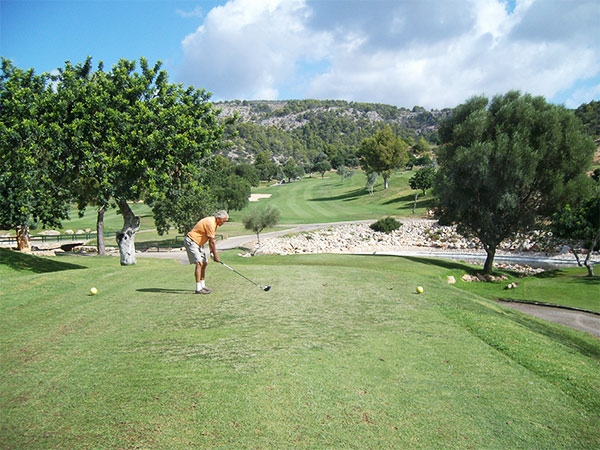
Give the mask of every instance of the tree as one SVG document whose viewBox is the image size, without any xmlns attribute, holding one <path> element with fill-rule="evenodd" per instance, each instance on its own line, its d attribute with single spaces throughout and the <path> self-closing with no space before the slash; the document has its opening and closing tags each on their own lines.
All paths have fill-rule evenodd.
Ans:
<svg viewBox="0 0 600 450">
<path fill-rule="evenodd" d="M 37 223 L 50 226 L 59 226 L 60 220 L 68 218 L 68 207 L 69 193 L 65 183 L 67 171 L 66 164 L 68 157 L 59 141 L 60 134 L 53 120 L 51 107 L 54 101 L 48 74 L 36 75 L 33 69 L 25 70 L 17 68 L 9 61 L 2 57 L 2 72 L 0 76 L 0 109 L 2 116 L 0 122 L 0 229 L 15 229 L 17 234 L 17 249 L 22 250 L 29 250 L 29 227 Z"/>
<path fill-rule="evenodd" d="M 217 122 L 212 104 L 208 103 L 210 94 L 202 90 L 168 83 L 168 75 L 159 62 L 151 69 L 146 59 L 140 58 L 140 71 L 136 71 L 136 61 L 121 60 L 108 72 L 104 72 L 101 62 L 97 72 L 85 77 L 90 87 L 87 98 L 69 99 L 69 80 L 73 76 L 73 67 L 68 64 L 58 77 L 57 90 L 63 92 L 61 107 L 73 117 L 68 131 L 73 160 L 82 178 L 92 177 L 101 189 L 97 197 L 103 205 L 110 199 L 117 204 L 124 220 L 123 228 L 117 235 L 122 265 L 135 264 L 134 236 L 140 226 L 140 218 L 133 214 L 128 202 L 145 198 L 149 204 L 161 202 L 159 213 L 177 212 L 177 207 L 166 207 L 166 202 L 181 201 L 181 195 L 189 191 L 183 186 L 196 179 L 202 159 L 218 147 L 223 126 Z M 159 221 L 166 223 L 173 217 L 159 217 Z"/>
<path fill-rule="evenodd" d="M 583 264 L 588 269 L 588 276 L 594 276 L 593 265 L 590 260 L 592 254 L 595 250 L 600 242 L 600 184 L 596 182 L 591 194 L 587 200 L 581 202 L 580 205 L 572 207 L 568 204 L 561 210 L 552 216 L 551 230 L 555 236 L 563 238 L 578 240 L 581 246 L 587 249 L 587 254 Z M 571 248 L 571 252 L 575 255 L 577 262 L 581 266 L 580 258 L 575 248 Z"/>
<path fill-rule="evenodd" d="M 345 162 L 345 158 L 342 154 L 338 153 L 333 158 L 332 156 L 331 161 L 330 163 L 335 170 L 339 169 L 339 168 L 344 166 Z"/>
<path fill-rule="evenodd" d="M 376 172 L 368 172 L 367 175 L 366 187 L 370 195 L 370 196 L 374 196 L 374 186 L 379 176 Z"/>
<path fill-rule="evenodd" d="M 246 163 L 238 164 L 231 166 L 230 173 L 237 175 L 247 180 L 250 185 L 254 187 L 258 187 L 260 183 L 260 178 L 258 172 L 252 164 Z"/>
<path fill-rule="evenodd" d="M 210 187 L 202 185 L 201 181 L 197 179 L 183 184 L 176 190 L 170 190 L 162 194 L 159 199 L 156 199 L 153 203 L 152 209 L 155 223 L 159 235 L 163 235 L 168 232 L 173 223 L 179 233 L 187 233 L 201 219 L 216 212 L 219 208 L 216 197 L 212 192 Z"/>
<path fill-rule="evenodd" d="M 324 177 L 325 172 L 331 170 L 331 164 L 326 160 L 321 160 L 317 162 L 316 162 L 313 168 L 313 170 L 319 173 L 320 173 L 322 178 Z"/>
<path fill-rule="evenodd" d="M 200 183 L 207 188 L 206 195 L 213 195 L 216 206 L 220 209 L 224 209 L 228 211 L 235 210 L 240 210 L 247 206 L 249 197 L 251 192 L 251 185 L 247 178 L 238 175 L 238 167 L 226 158 L 218 154 L 209 157 L 203 160 L 200 172 Z M 247 175 L 250 179 L 254 179 L 258 184 L 258 177 L 253 166 L 246 164 L 240 167 L 239 173 Z"/>
<path fill-rule="evenodd" d="M 299 173 L 299 168 L 293 158 L 289 158 L 283 167 L 283 173 L 291 183 L 292 179 L 296 178 L 298 173 Z"/>
<path fill-rule="evenodd" d="M 584 125 L 585 130 L 591 135 L 597 139 L 600 135 L 600 101 L 593 100 L 587 104 L 582 104 L 575 110 L 575 114 L 580 118 Z"/>
<path fill-rule="evenodd" d="M 257 249 L 260 245 L 260 232 L 266 228 L 276 226 L 280 218 L 280 213 L 278 209 L 268 206 L 265 207 L 251 210 L 243 217 L 242 221 L 245 229 L 254 231 L 256 233 L 258 242 Z"/>
<path fill-rule="evenodd" d="M 483 272 L 491 273 L 497 246 L 505 239 L 532 228 L 539 217 L 548 217 L 569 200 L 577 191 L 576 187 L 590 161 L 595 147 L 591 139 L 583 132 L 581 124 L 572 112 L 561 106 L 548 104 L 543 97 L 535 97 L 512 91 L 504 95 L 497 96 L 490 102 L 485 97 L 474 97 L 455 109 L 453 115 L 442 123 L 439 132 L 442 144 L 438 151 L 439 168 L 435 181 L 435 192 L 439 199 L 439 216 L 441 221 L 457 223 L 458 231 L 466 236 L 476 236 L 481 242 L 487 254 Z"/>
<path fill-rule="evenodd" d="M 426 167 L 417 171 L 409 180 L 409 184 L 411 188 L 416 191 L 415 196 L 413 208 L 413 214 L 415 214 L 416 206 L 419 194 L 418 190 L 422 190 L 423 195 L 426 195 L 426 190 L 432 187 L 434 182 L 435 176 L 435 169 L 430 167 Z"/>
<path fill-rule="evenodd" d="M 272 161 L 272 156 L 271 152 L 267 151 L 263 151 L 258 153 L 256 157 L 254 162 L 254 166 L 259 175 L 261 180 L 269 181 L 276 177 L 278 173 L 278 169 L 277 164 Z"/>
<path fill-rule="evenodd" d="M 422 136 L 421 136 L 418 141 L 416 145 L 414 146 L 414 150 L 419 154 L 424 154 L 424 153 L 429 151 L 430 150 L 430 146 L 426 139 Z"/>
<path fill-rule="evenodd" d="M 346 178 L 350 178 L 353 177 L 355 172 L 342 165 L 337 168 L 336 173 L 341 176 L 342 184 Z"/>
<path fill-rule="evenodd" d="M 84 62 L 74 66 L 67 61 L 64 68 L 59 68 L 59 74 L 53 78 L 56 83 L 55 118 L 59 124 L 64 144 L 71 156 L 72 169 L 70 182 L 73 200 L 78 204 L 79 216 L 83 216 L 85 208 L 89 205 L 97 206 L 96 228 L 97 232 L 97 254 L 105 254 L 104 227 L 104 213 L 110 207 L 112 189 L 108 177 L 105 172 L 107 168 L 106 160 L 98 161 L 103 143 L 113 141 L 113 134 L 118 125 L 114 122 L 119 120 L 116 114 L 107 114 L 106 109 L 109 105 L 105 84 L 102 62 L 97 73 L 92 70 L 91 57 Z"/>
<path fill-rule="evenodd" d="M 395 135 L 390 127 L 386 126 L 372 137 L 364 139 L 361 144 L 360 154 L 363 168 L 366 172 L 376 172 L 384 178 L 384 189 L 389 188 L 389 179 L 394 171 L 405 165 L 407 158 L 407 144 Z"/>
<path fill-rule="evenodd" d="M 251 192 L 251 187 L 246 179 L 234 174 L 220 178 L 221 181 L 219 185 L 211 187 L 220 208 L 224 209 L 228 212 L 232 210 L 240 210 L 247 206 Z"/>
</svg>

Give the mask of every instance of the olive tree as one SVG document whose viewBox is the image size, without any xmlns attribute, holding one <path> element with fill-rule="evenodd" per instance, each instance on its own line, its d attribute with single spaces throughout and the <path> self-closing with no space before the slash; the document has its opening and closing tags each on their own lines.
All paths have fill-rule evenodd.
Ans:
<svg viewBox="0 0 600 450">
<path fill-rule="evenodd" d="M 435 183 L 435 192 L 439 199 L 440 220 L 456 223 L 459 232 L 466 236 L 475 236 L 480 240 L 487 254 L 484 273 L 491 273 L 497 246 L 505 239 L 534 226 L 539 217 L 548 217 L 566 203 L 590 162 L 595 147 L 591 139 L 583 131 L 581 123 L 570 110 L 546 102 L 544 98 L 512 91 L 495 97 L 490 101 L 484 97 L 474 97 L 456 108 L 451 116 L 441 124 L 439 132 L 442 144 L 438 151 L 439 168 Z"/>
<path fill-rule="evenodd" d="M 279 210 L 270 206 L 265 206 L 267 207 L 253 209 L 247 212 L 247 213 L 242 220 L 245 229 L 250 230 L 256 233 L 258 244 L 257 249 L 260 245 L 260 232 L 266 228 L 275 226 L 279 222 L 280 216 Z"/>
</svg>

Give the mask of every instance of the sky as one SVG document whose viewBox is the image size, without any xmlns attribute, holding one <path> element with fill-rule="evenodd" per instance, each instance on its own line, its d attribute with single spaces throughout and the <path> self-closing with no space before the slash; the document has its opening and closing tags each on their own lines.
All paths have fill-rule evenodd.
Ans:
<svg viewBox="0 0 600 450">
<path fill-rule="evenodd" d="M 410 108 L 417 105 L 430 109 L 452 108 L 476 95 L 491 97 L 512 90 L 543 96 L 549 101 L 572 108 L 600 98 L 600 0 L 178 0 L 0 0 L 0 55 L 21 69 L 34 68 L 36 73 L 53 72 L 67 61 L 77 65 L 90 55 L 95 66 L 102 60 L 106 71 L 121 58 L 136 60 L 145 56 L 151 65 L 160 60 L 171 81 L 211 91 L 213 101 L 237 100 L 330 99 L 388 104 Z"/>
</svg>

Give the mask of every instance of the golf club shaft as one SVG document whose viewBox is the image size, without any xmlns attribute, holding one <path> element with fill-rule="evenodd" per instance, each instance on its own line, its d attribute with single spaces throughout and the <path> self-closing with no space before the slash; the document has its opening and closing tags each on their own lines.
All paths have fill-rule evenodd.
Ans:
<svg viewBox="0 0 600 450">
<path fill-rule="evenodd" d="M 248 278 L 239 272 L 221 261 L 219 262 L 227 268 L 239 275 L 248 281 L 252 283 L 262 289 L 264 289 L 264 288 L 252 280 Z"/>
</svg>

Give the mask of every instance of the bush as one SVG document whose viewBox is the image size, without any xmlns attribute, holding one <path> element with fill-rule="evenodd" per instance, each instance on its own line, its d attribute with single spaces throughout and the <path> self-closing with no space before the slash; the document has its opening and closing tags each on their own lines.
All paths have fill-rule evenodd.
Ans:
<svg viewBox="0 0 600 450">
<path fill-rule="evenodd" d="M 386 217 L 388 218 L 381 219 L 371 225 L 370 228 L 378 232 L 390 233 L 395 230 L 401 227 L 403 225 L 392 217 Z"/>
</svg>

